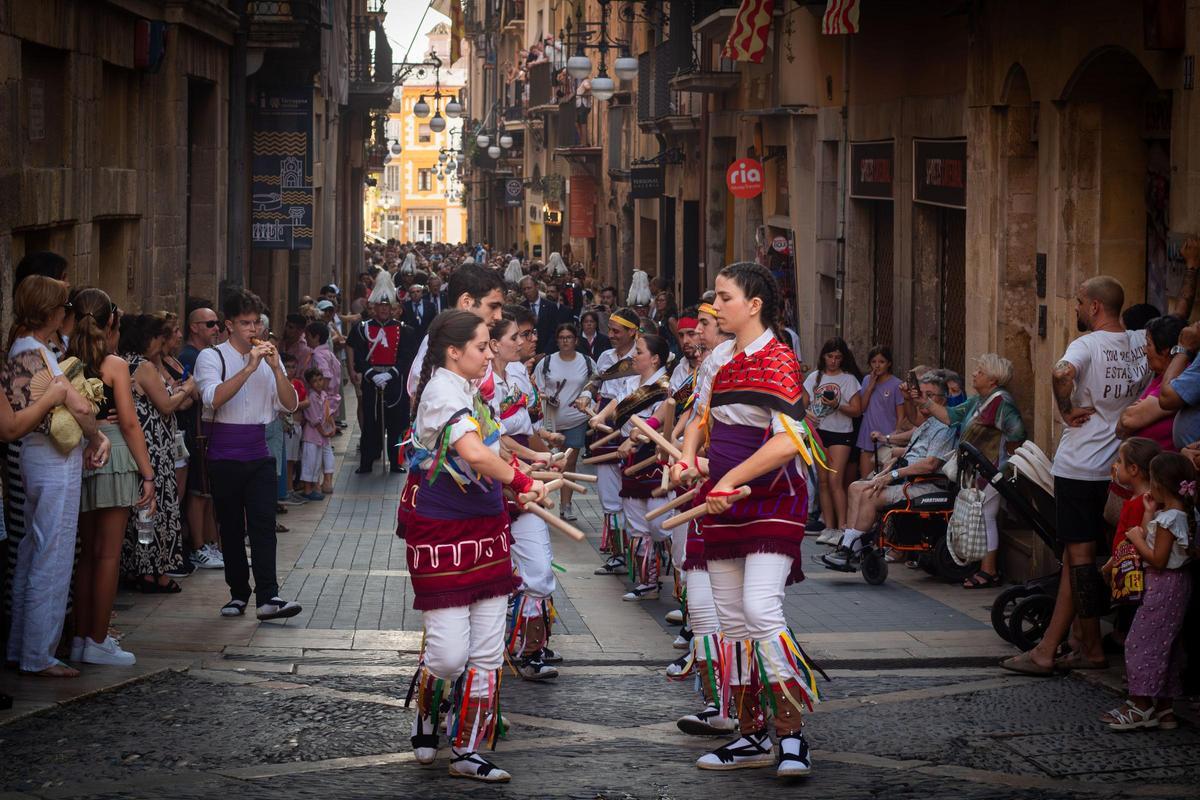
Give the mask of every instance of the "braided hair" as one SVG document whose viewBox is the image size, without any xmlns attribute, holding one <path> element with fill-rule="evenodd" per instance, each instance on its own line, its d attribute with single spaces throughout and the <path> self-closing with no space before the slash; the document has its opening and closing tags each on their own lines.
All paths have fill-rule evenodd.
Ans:
<svg viewBox="0 0 1200 800">
<path fill-rule="evenodd" d="M 761 323 L 782 343 L 787 344 L 790 340 L 784 334 L 780 320 L 779 299 L 781 292 L 777 281 L 768 268 L 755 262 L 743 261 L 730 264 L 721 269 L 718 275 L 732 281 L 741 289 L 747 300 L 758 298 L 762 300 Z"/>
<path fill-rule="evenodd" d="M 454 309 L 441 312 L 435 319 L 428 330 L 428 348 L 421 368 L 418 387 L 413 399 L 414 410 L 419 408 L 421 397 L 435 367 L 442 367 L 446 365 L 448 347 L 464 348 L 474 337 L 479 325 L 483 324 L 483 320 L 473 313 Z"/>
</svg>

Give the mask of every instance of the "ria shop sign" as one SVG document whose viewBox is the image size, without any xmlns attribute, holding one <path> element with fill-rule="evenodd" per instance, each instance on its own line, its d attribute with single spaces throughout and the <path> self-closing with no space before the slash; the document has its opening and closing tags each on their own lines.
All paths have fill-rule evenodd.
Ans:
<svg viewBox="0 0 1200 800">
<path fill-rule="evenodd" d="M 726 181 L 729 191 L 736 197 L 742 199 L 754 198 L 763 192 L 763 167 L 759 161 L 749 158 L 742 158 L 734 161 L 727 170 Z"/>
<path fill-rule="evenodd" d="M 518 178 L 510 178 L 504 181 L 504 187 L 503 202 L 505 206 L 512 207 L 520 207 L 523 205 L 524 191 L 523 181 Z"/>
</svg>

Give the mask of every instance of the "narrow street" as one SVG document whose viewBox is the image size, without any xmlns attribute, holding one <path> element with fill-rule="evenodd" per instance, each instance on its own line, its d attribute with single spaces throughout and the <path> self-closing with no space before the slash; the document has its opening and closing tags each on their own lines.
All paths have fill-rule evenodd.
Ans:
<svg viewBox="0 0 1200 800">
<path fill-rule="evenodd" d="M 593 495 L 578 504 L 589 543 L 554 540 L 561 584 L 553 645 L 566 657 L 557 681 L 525 683 L 506 673 L 501 702 L 510 731 L 494 755 L 515 776 L 508 786 L 490 787 L 450 779 L 443 758 L 431 769 L 414 764 L 408 740 L 412 714 L 402 706 L 420 646 L 420 615 L 409 608 L 403 546 L 391 529 L 401 480 L 385 475 L 356 476 L 343 458 L 333 496 L 280 517 L 292 530 L 279 538 L 283 591 L 305 605 L 303 614 L 282 624 L 222 619 L 216 612 L 227 596 L 220 571 L 199 572 L 185 582 L 183 594 L 163 598 L 121 593 L 115 624 L 140 662 L 133 670 L 100 666 L 69 682 L 3 676 L 18 706 L 0 716 L 1 798 L 150 798 L 553 797 L 655 800 L 714 797 L 727 792 L 803 793 L 829 798 L 927 798 L 1193 797 L 1200 774 L 1200 734 L 1194 724 L 1148 735 L 1112 733 L 1093 722 L 1096 714 L 1118 703 L 1115 674 L 1042 680 L 1011 675 L 989 665 L 1009 651 L 986 622 L 992 592 L 965 592 L 902 568 L 882 587 L 812 567 L 805 582 L 788 590 L 787 612 L 797 637 L 831 677 L 809 726 L 815 775 L 793 788 L 777 782 L 770 770 L 706 774 L 691 763 L 716 742 L 679 734 L 673 720 L 698 707 L 691 682 L 667 682 L 661 668 L 680 653 L 670 647 L 674 632 L 660 621 L 669 602 L 621 603 L 622 580 L 593 574 L 599 525 Z M 338 441 L 339 460 L 358 443 L 353 428 Z"/>
</svg>

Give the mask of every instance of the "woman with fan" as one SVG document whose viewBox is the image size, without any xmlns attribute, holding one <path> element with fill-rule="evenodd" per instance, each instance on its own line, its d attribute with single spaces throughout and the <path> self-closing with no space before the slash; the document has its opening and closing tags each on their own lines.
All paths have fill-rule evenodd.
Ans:
<svg viewBox="0 0 1200 800">
<path fill-rule="evenodd" d="M 175 436 L 168 419 L 190 399 L 194 381 L 190 376 L 177 390 L 168 385 L 154 363 L 170 336 L 164 318 L 148 315 L 127 315 L 121 320 L 119 347 L 131 370 L 135 409 L 146 440 L 155 486 L 154 538 L 148 545 L 139 545 L 133 520 L 128 524 L 121 559 L 121 574 L 133 581 L 136 589 L 145 593 L 178 593 L 182 589 L 166 573 L 179 571 L 183 561 L 182 529 L 175 471 Z"/>
<path fill-rule="evenodd" d="M 148 506 L 153 514 L 155 498 L 154 474 L 134 403 L 129 364 L 113 352 L 118 344 L 120 311 L 103 290 L 92 288 L 79 291 L 74 300 L 75 325 L 67 354 L 81 361 L 86 376 L 103 382 L 103 396 L 95 415 L 112 445 L 110 460 L 101 468 L 84 470 L 80 505 L 79 532 L 83 544 L 75 578 L 74 591 L 76 635 L 72 643 L 71 660 L 94 664 L 129 666 L 137 660 L 107 634 L 117 588 L 121 550 L 131 508 Z M 115 422 L 104 421 L 115 416 Z"/>
<path fill-rule="evenodd" d="M 65 385 L 64 413 L 53 412 L 22 438 L 20 464 L 24 495 L 25 535 L 19 544 L 16 567 L 12 576 L 12 617 L 6 659 L 18 662 L 22 672 L 49 677 L 76 677 L 80 673 L 54 656 L 61 635 L 74 557 L 82 470 L 85 464 L 95 468 L 107 461 L 109 442 L 96 423 L 94 405 L 70 384 Z M 63 371 L 47 345 L 57 337 L 69 305 L 67 284 L 44 276 L 30 276 L 21 282 L 14 296 L 14 323 L 10 337 L 9 359 L 4 368 L 2 381 L 9 403 L 19 414 L 59 395 Z M 80 445 L 80 433 L 89 440 L 86 453 Z"/>
</svg>

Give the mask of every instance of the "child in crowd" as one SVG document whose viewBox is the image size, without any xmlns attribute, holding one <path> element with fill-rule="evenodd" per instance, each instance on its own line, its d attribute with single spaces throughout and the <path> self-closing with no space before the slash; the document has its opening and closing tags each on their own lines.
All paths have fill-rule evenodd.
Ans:
<svg viewBox="0 0 1200 800">
<path fill-rule="evenodd" d="M 1129 696 L 1124 705 L 1106 713 L 1100 720 L 1114 730 L 1131 730 L 1143 728 L 1174 729 L 1178 724 L 1173 711 L 1173 699 L 1182 693 L 1183 643 L 1180 636 L 1192 586 L 1190 572 L 1184 568 L 1189 560 L 1188 548 L 1192 538 L 1192 516 L 1196 493 L 1196 470 L 1188 459 L 1177 453 L 1160 453 L 1150 464 L 1150 492 L 1143 495 L 1145 508 L 1142 524 L 1126 531 L 1126 537 L 1141 557 L 1145 573 L 1143 598 L 1126 640 L 1125 655 Z"/>
<path fill-rule="evenodd" d="M 1144 497 L 1150 492 L 1150 464 L 1162 450 L 1155 441 L 1144 437 L 1132 437 L 1123 442 L 1118 451 L 1118 456 L 1112 467 L 1113 482 L 1131 495 L 1123 502 L 1111 549 L 1112 556 L 1101 570 L 1112 587 L 1113 602 L 1119 604 L 1113 630 L 1106 638 L 1106 649 L 1110 647 L 1118 652 L 1122 650 L 1140 598 L 1141 590 L 1127 574 L 1129 565 L 1135 567 L 1137 572 L 1141 573 L 1141 559 L 1133 545 L 1126 538 L 1127 531 L 1142 524 L 1145 511 Z"/>
<path fill-rule="evenodd" d="M 303 500 L 295 496 L 294 490 L 298 479 L 298 466 L 300 458 L 302 431 L 301 416 L 307 405 L 307 390 L 299 375 L 298 362 L 295 354 L 283 353 L 281 358 L 290 381 L 297 393 L 299 404 L 296 412 L 285 416 L 284 428 L 285 438 L 286 483 L 290 498 L 284 502 L 290 504 L 299 504 Z"/>
<path fill-rule="evenodd" d="M 331 486 L 334 463 L 334 455 L 330 440 L 337 428 L 332 416 L 328 391 L 328 380 L 318 367 L 311 367 L 303 373 L 307 386 L 307 397 L 308 403 L 303 412 L 303 427 L 301 453 L 301 476 L 303 497 L 308 500 L 320 500 L 325 497 L 317 488 L 323 477 L 325 486 Z"/>
</svg>

